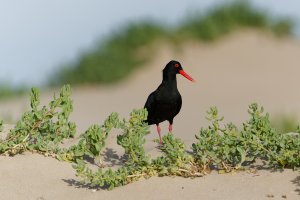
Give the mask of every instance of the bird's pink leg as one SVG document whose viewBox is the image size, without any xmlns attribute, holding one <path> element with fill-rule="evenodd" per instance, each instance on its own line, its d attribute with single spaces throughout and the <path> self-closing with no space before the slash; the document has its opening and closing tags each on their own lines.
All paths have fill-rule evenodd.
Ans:
<svg viewBox="0 0 300 200">
<path fill-rule="evenodd" d="M 169 124 L 169 132 L 172 133 L 173 127 L 172 129 L 172 124 Z"/>
<path fill-rule="evenodd" d="M 160 144 L 162 144 L 161 131 L 161 127 L 160 129 L 159 124 L 157 124 L 157 131 L 159 136 L 160 142 Z"/>
</svg>

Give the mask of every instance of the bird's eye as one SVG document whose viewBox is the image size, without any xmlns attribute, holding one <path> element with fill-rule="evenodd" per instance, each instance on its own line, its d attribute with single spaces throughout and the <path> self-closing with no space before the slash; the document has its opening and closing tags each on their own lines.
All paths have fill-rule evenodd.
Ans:
<svg viewBox="0 0 300 200">
<path fill-rule="evenodd" d="M 177 69 L 179 66 L 179 64 L 177 63 L 174 65 Z"/>
</svg>

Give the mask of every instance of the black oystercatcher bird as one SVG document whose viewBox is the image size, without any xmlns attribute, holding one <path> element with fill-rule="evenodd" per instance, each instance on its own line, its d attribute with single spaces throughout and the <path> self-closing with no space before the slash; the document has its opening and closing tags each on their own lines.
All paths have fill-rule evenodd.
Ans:
<svg viewBox="0 0 300 200">
<path fill-rule="evenodd" d="M 174 117 L 178 114 L 181 108 L 182 104 L 182 99 L 180 94 L 177 88 L 177 84 L 176 75 L 180 74 L 189 80 L 195 83 L 194 79 L 189 76 L 183 69 L 180 63 L 177 61 L 171 60 L 166 66 L 163 70 L 163 78 L 162 82 L 156 90 L 149 95 L 144 107 L 148 112 L 148 117 L 146 121 L 149 125 L 156 124 L 157 128 L 158 136 L 159 134 L 160 143 L 162 143 L 161 134 L 161 130 L 158 124 L 164 121 L 167 120 L 169 121 L 169 132 L 172 132 L 172 126 Z"/>
</svg>

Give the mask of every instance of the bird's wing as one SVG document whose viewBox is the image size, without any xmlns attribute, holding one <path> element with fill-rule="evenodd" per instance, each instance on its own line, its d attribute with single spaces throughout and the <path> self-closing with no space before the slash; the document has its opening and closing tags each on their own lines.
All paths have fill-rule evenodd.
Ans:
<svg viewBox="0 0 300 200">
<path fill-rule="evenodd" d="M 182 100 L 181 95 L 179 95 L 179 99 L 177 107 L 176 111 L 177 109 L 177 115 L 180 111 L 182 106 Z"/>
<path fill-rule="evenodd" d="M 149 95 L 144 107 L 145 108 L 146 108 L 148 112 L 152 111 L 156 108 L 154 108 L 156 104 L 155 103 L 156 99 L 155 101 L 155 91 L 153 92 Z"/>
<path fill-rule="evenodd" d="M 182 105 L 182 100 L 180 95 L 179 101 L 178 108 L 177 106 L 178 113 L 176 114 L 178 114 L 180 110 Z"/>
</svg>

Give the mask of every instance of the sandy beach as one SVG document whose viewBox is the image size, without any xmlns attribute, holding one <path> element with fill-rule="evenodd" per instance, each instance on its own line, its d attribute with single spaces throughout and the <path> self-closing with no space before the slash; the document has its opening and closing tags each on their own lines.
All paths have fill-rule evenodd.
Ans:
<svg viewBox="0 0 300 200">
<path fill-rule="evenodd" d="M 162 45 L 160 49 L 153 53 L 155 58 L 143 68 L 135 72 L 128 78 L 113 86 L 81 87 L 73 88 L 74 111 L 71 116 L 71 120 L 75 121 L 78 127 L 78 132 L 81 133 L 94 123 L 101 124 L 108 115 L 114 111 L 127 118 L 132 109 L 143 107 L 147 97 L 160 84 L 162 76 L 161 72 L 166 63 L 172 59 L 180 61 L 185 71 L 191 75 L 197 82 L 193 83 L 177 75 L 179 90 L 183 99 L 183 104 L 181 112 L 174 120 L 174 136 L 181 138 L 189 147 L 195 140 L 195 136 L 200 128 L 208 124 L 205 115 L 210 106 L 217 105 L 221 115 L 225 116 L 225 122 L 232 122 L 239 125 L 248 119 L 247 107 L 250 103 L 256 102 L 263 106 L 271 115 L 286 114 L 300 117 L 300 95 L 299 91 L 300 81 L 299 75 L 300 71 L 299 63 L 300 41 L 292 38 L 277 39 L 265 33 L 245 30 L 227 36 L 213 43 L 205 44 L 189 41 L 179 49 L 174 50 L 168 45 Z M 143 180 L 109 191 L 83 187 L 80 185 L 71 164 L 59 161 L 36 154 L 27 153 L 13 157 L 0 157 L 0 199 L 22 200 L 79 199 L 204 199 L 244 200 L 277 199 L 300 199 L 300 171 L 287 170 L 274 172 L 267 170 L 259 170 L 255 173 L 242 172 L 231 174 L 217 174 L 216 172 L 200 178 L 190 179 L 175 177 L 154 177 L 147 180 Z M 14 123 L 29 106 L 28 96 L 0 102 L 0 119 L 6 119 L 7 123 Z M 146 151 L 153 156 L 159 153 L 152 139 L 157 137 L 155 127 L 151 127 L 152 134 L 147 136 Z M 108 138 L 107 147 L 113 149 L 119 157 L 122 153 L 116 142 L 116 132 Z M 54 90 L 42 91 L 42 105 L 47 104 L 53 96 L 54 91 L 59 92 Z M 167 122 L 161 125 L 163 134 L 167 133 Z M 9 127 L 0 135 L 2 136 L 8 131 Z"/>
</svg>

